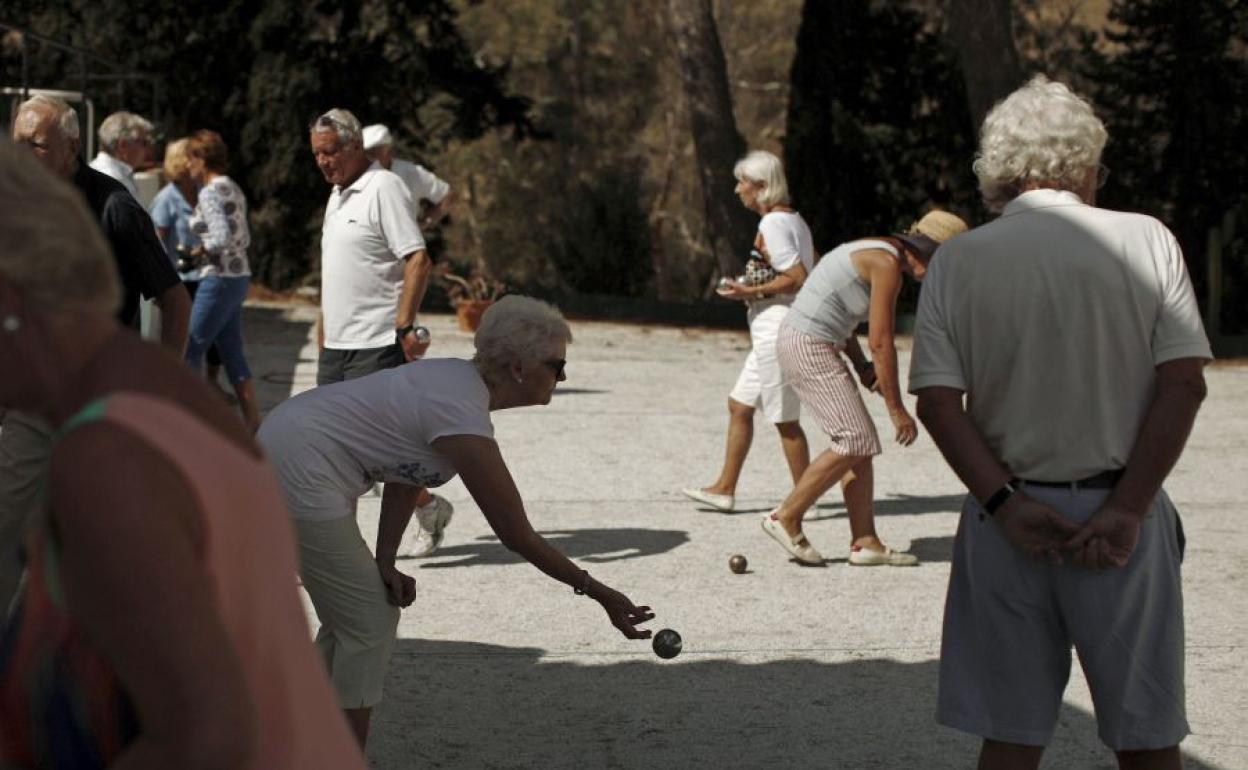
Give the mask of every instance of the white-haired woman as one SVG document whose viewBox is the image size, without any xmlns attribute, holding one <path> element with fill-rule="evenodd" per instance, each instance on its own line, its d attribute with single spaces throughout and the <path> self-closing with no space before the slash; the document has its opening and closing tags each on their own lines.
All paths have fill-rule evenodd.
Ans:
<svg viewBox="0 0 1248 770">
<path fill-rule="evenodd" d="M 366 740 L 371 709 L 378 704 L 401 610 L 415 599 L 415 580 L 395 569 L 396 550 L 413 511 L 408 506 L 382 506 L 375 556 L 363 540 L 355 515 L 357 499 L 377 482 L 396 482 L 432 488 L 459 476 L 502 544 L 553 578 L 600 602 L 614 625 L 628 638 L 647 638 L 651 633 L 635 626 L 654 617 L 649 608 L 636 606 L 624 595 L 593 579 L 533 531 L 516 487 L 494 439 L 490 411 L 548 403 L 564 374 L 566 347 L 572 336 L 567 323 L 554 307 L 529 297 L 507 296 L 485 313 L 474 340 L 476 353 L 473 359 L 424 359 L 353 380 L 322 386 L 294 397 L 272 411 L 257 434 L 285 489 L 301 548 L 301 577 L 322 624 L 316 636 L 343 706 L 362 744 Z"/>
<path fill-rule="evenodd" d="M 751 151 L 734 167 L 735 191 L 745 207 L 761 215 L 749 266 L 755 275 L 762 271 L 763 279 L 740 282 L 727 279 L 719 289 L 720 296 L 745 302 L 752 346 L 728 399 L 729 423 L 724 461 L 717 479 L 711 486 L 682 490 L 686 496 L 720 511 L 734 510 L 737 483 L 752 441 L 755 410 L 761 409 L 765 418 L 775 425 L 793 481 L 798 480 L 810 461 L 807 440 L 799 422 L 800 402 L 794 391 L 785 383 L 776 355 L 776 339 L 783 319 L 816 259 L 811 232 L 805 220 L 790 205 L 787 184 L 780 159 L 768 151 Z"/>
<path fill-rule="evenodd" d="M 779 333 L 777 347 L 781 370 L 832 444 L 807 467 L 781 505 L 762 519 L 762 528 L 798 562 L 810 565 L 823 564 L 823 556 L 812 546 L 801 528 L 806 511 L 834 484 L 841 483 L 851 531 L 848 563 L 857 566 L 908 566 L 918 564 L 916 556 L 886 548 L 875 531 L 873 504 L 873 456 L 883 451 L 873 422 L 840 353 L 863 321 L 867 322 L 878 390 L 885 400 L 899 445 L 909 446 L 917 437 L 917 425 L 901 400 L 894 335 L 896 304 L 904 275 L 921 282 L 938 244 L 968 229 L 964 221 L 949 212 L 932 211 L 915 223 L 906 234 L 860 239 L 843 244 L 824 256 L 799 293 Z"/>
</svg>

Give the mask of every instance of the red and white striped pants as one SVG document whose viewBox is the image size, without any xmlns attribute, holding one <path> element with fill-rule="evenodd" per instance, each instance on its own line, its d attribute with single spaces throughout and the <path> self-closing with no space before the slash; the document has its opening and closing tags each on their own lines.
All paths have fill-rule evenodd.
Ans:
<svg viewBox="0 0 1248 770">
<path fill-rule="evenodd" d="M 839 353 L 840 347 L 782 324 L 777 341 L 777 354 L 784 379 L 797 393 L 803 405 L 811 411 L 817 423 L 829 438 L 832 451 L 843 456 L 875 456 L 882 451 L 876 428 L 858 391 L 858 386 Z"/>
</svg>

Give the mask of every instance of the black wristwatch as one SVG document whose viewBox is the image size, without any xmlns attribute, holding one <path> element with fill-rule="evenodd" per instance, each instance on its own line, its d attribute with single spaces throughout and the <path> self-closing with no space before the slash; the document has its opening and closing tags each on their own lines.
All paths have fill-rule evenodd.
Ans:
<svg viewBox="0 0 1248 770">
<path fill-rule="evenodd" d="M 990 515 L 995 515 L 996 511 L 1012 496 L 1018 491 L 1013 479 L 1008 481 L 985 501 L 982 504 L 984 511 Z"/>
<path fill-rule="evenodd" d="M 423 343 L 428 342 L 430 335 L 428 329 L 420 325 L 408 325 L 396 329 L 396 334 L 395 339 L 397 344 L 401 345 L 404 337 L 411 333 L 416 333 L 418 342 Z"/>
</svg>

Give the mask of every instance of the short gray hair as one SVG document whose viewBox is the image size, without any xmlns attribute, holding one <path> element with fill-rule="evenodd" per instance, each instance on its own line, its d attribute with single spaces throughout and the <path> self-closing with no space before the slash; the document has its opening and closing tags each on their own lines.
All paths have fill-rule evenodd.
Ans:
<svg viewBox="0 0 1248 770">
<path fill-rule="evenodd" d="M 79 121 L 77 113 L 67 102 L 57 97 L 43 94 L 36 94 L 20 104 L 15 116 L 31 108 L 38 107 L 43 107 L 51 111 L 55 116 L 55 122 L 62 135 L 73 141 L 80 141 L 81 137 Z"/>
<path fill-rule="evenodd" d="M 764 187 L 757 197 L 759 203 L 767 208 L 789 204 L 789 193 L 786 179 L 781 160 L 771 152 L 760 150 L 750 152 L 736 163 L 733 173 L 735 178 L 742 181 L 748 180 L 759 183 Z"/>
<path fill-rule="evenodd" d="M 350 144 L 354 142 L 362 142 L 362 129 L 360 121 L 348 109 L 334 108 L 324 113 L 314 120 L 310 128 L 310 132 L 332 131 L 338 136 L 339 140 L 345 144 Z"/>
<path fill-rule="evenodd" d="M 484 314 L 474 337 L 475 354 L 474 359 L 490 370 L 504 369 L 514 363 L 535 363 L 549 357 L 560 343 L 572 342 L 572 333 L 566 321 L 558 309 L 546 302 L 522 295 L 508 295 L 495 302 Z"/>
<path fill-rule="evenodd" d="M 9 142 L 0 142 L 0 274 L 15 285 L 29 306 L 49 315 L 89 312 L 112 315 L 121 304 L 121 287 L 116 266 L 96 220 L 77 189 L 54 177 L 28 152 L 22 152 Z"/>
<path fill-rule="evenodd" d="M 990 210 L 999 211 L 1029 183 L 1049 184 L 1065 190 L 1075 190 L 1098 163 L 1108 137 L 1105 127 L 1087 100 L 1074 93 L 1064 84 L 1038 75 L 994 107 L 984 120 L 978 153 L 973 165 L 984 201 Z"/>
<path fill-rule="evenodd" d="M 98 130 L 98 136 L 101 148 L 110 153 L 114 151 L 120 141 L 125 140 L 133 141 L 152 132 L 153 124 L 146 119 L 136 114 L 124 111 L 119 111 L 111 114 L 103 120 Z"/>
</svg>

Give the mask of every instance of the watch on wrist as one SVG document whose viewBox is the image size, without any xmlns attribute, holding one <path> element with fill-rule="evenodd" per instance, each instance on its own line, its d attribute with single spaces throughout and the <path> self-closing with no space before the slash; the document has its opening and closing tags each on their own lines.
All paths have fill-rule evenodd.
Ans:
<svg viewBox="0 0 1248 770">
<path fill-rule="evenodd" d="M 1012 496 L 1018 491 L 1013 480 L 1007 482 L 987 499 L 982 504 L 984 511 L 990 515 L 994 515 L 1001 506 Z"/>
<path fill-rule="evenodd" d="M 403 339 L 410 333 L 415 333 L 418 342 L 423 344 L 428 342 L 430 335 L 428 329 L 420 325 L 410 324 L 402 327 L 396 328 L 395 339 L 397 344 L 401 344 Z"/>
</svg>

